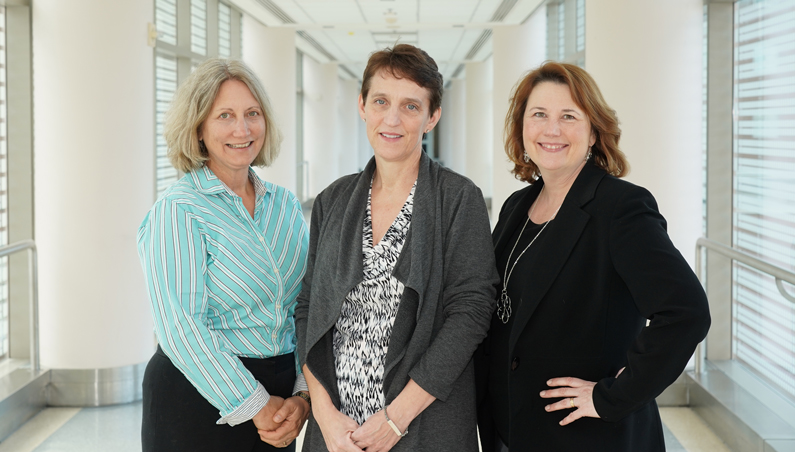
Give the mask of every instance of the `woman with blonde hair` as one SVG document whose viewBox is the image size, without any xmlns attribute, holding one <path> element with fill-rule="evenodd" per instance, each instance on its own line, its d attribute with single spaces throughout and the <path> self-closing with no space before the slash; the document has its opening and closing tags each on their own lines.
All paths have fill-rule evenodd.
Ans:
<svg viewBox="0 0 795 452">
<path fill-rule="evenodd" d="M 293 313 L 305 270 L 308 233 L 298 200 L 288 190 L 260 179 L 250 166 L 267 166 L 276 158 L 281 136 L 275 124 L 270 104 L 261 83 L 245 63 L 211 58 L 200 65 L 179 88 L 166 117 L 164 133 L 172 165 L 186 175 L 162 194 L 145 218 L 138 231 L 138 249 L 148 288 L 159 347 L 146 368 L 143 384 L 143 451 L 265 451 L 296 448 L 292 443 L 309 414 L 309 395 L 295 352 L 296 340 Z"/>
</svg>

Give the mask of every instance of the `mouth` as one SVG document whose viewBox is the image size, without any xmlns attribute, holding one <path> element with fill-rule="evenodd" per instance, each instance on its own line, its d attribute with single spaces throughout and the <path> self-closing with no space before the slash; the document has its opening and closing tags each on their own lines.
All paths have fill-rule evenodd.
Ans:
<svg viewBox="0 0 795 452">
<path fill-rule="evenodd" d="M 568 146 L 569 145 L 563 144 L 539 143 L 538 143 L 541 148 L 547 151 L 552 152 L 560 151 L 562 149 Z"/>
<path fill-rule="evenodd" d="M 402 135 L 398 134 L 380 133 L 380 135 L 388 139 L 396 139 L 402 137 Z"/>
<path fill-rule="evenodd" d="M 251 141 L 241 144 L 229 144 L 225 145 L 233 149 L 243 149 L 247 148 L 253 144 L 253 141 Z"/>
</svg>

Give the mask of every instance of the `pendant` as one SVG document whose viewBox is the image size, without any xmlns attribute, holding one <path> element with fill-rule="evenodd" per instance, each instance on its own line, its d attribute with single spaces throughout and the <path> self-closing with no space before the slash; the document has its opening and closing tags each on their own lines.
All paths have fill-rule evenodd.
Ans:
<svg viewBox="0 0 795 452">
<path fill-rule="evenodd" d="M 507 291 L 504 287 L 498 301 L 497 315 L 499 319 L 504 323 L 502 324 L 507 324 L 512 313 L 511 306 L 511 300 L 507 293 Z"/>
</svg>

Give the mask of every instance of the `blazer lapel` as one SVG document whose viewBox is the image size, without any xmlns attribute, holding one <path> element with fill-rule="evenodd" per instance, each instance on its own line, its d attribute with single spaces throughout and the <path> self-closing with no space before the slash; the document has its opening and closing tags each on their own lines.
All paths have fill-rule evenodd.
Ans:
<svg viewBox="0 0 795 452">
<path fill-rule="evenodd" d="M 606 173 L 599 168 L 589 163 L 581 171 L 568 193 L 556 217 L 541 234 L 546 235 L 536 245 L 541 258 L 534 260 L 527 275 L 514 275 L 514 277 L 522 277 L 526 280 L 521 296 L 521 309 L 517 310 L 509 341 L 509 356 L 511 356 L 515 345 L 538 305 L 545 296 L 563 268 L 589 220 L 591 215 L 582 210 L 582 206 L 592 199 L 599 182 Z M 525 219 L 527 214 L 525 209 Z"/>
<path fill-rule="evenodd" d="M 495 250 L 495 255 L 499 256 L 513 245 L 513 243 L 509 243 L 514 231 L 522 224 L 526 221 L 529 208 L 538 196 L 543 186 L 543 181 L 539 179 L 532 185 L 521 190 L 523 193 L 519 193 L 520 198 L 508 212 L 503 213 L 507 215 L 505 221 L 499 223 L 493 232 L 493 242 Z M 501 277 L 504 277 L 504 269 L 497 269 Z"/>
</svg>

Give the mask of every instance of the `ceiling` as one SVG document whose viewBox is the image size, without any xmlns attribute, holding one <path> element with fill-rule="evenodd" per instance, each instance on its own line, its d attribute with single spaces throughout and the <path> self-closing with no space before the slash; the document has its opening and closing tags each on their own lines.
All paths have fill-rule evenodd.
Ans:
<svg viewBox="0 0 795 452">
<path fill-rule="evenodd" d="M 429 53 L 436 61 L 446 81 L 458 76 L 466 62 L 486 60 L 491 54 L 491 31 L 494 27 L 522 24 L 544 0 L 231 0 L 236 6 L 269 27 L 291 27 L 297 30 L 296 46 L 303 52 L 322 62 L 337 61 L 340 65 L 340 75 L 346 78 L 360 78 L 370 53 L 393 45 L 398 42 L 416 45 Z"/>
</svg>

